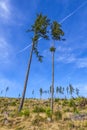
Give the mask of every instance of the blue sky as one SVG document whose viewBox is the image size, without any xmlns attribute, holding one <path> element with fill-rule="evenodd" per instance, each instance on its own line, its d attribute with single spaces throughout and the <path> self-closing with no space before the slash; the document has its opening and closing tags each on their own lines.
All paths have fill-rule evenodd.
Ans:
<svg viewBox="0 0 87 130">
<path fill-rule="evenodd" d="M 87 88 L 87 35 L 87 0 L 43 0 L 31 0 L 33 1 L 28 0 L 24 1 L 25 0 L 0 0 L 0 91 L 3 90 L 2 96 L 6 95 L 5 94 L 5 89 L 8 85 L 9 87 L 9 92 L 8 90 L 7 96 L 12 97 L 18 97 L 19 93 L 21 94 L 22 93 L 25 77 L 26 70 L 30 51 L 31 46 L 24 51 L 23 49 L 31 44 L 31 34 L 26 32 L 27 29 L 30 28 L 36 17 L 36 14 L 41 12 L 43 15 L 47 15 L 51 20 L 56 20 L 60 23 L 61 23 L 63 31 L 65 32 L 65 36 L 66 40 L 65 42 L 56 42 L 55 65 L 55 87 L 58 85 L 63 85 L 61 86 L 66 87 L 70 82 L 74 87 L 78 87 L 80 90 L 80 95 L 86 96 Z M 40 39 L 38 48 L 41 54 L 44 56 L 43 63 L 39 63 L 35 55 L 33 55 L 32 63 L 27 89 L 26 96 L 28 97 L 32 97 L 32 93 L 31 95 L 33 88 L 35 91 L 35 97 L 39 97 L 39 88 L 41 87 L 45 90 L 49 89 L 49 87 L 51 84 L 51 54 L 49 51 L 50 45 L 51 47 L 52 42 L 51 40 L 47 41 Z"/>
</svg>

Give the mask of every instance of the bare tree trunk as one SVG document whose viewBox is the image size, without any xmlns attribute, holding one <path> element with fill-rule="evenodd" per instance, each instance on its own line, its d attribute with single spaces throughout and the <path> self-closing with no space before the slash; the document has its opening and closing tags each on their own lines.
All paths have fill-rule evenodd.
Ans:
<svg viewBox="0 0 87 130">
<path fill-rule="evenodd" d="M 26 76 L 24 84 L 24 88 L 23 91 L 22 96 L 19 107 L 18 111 L 19 113 L 22 109 L 24 102 L 25 95 L 27 86 L 28 80 L 30 69 L 32 58 L 33 51 L 34 45 L 34 43 L 32 43 L 32 48 L 31 49 L 30 56 L 28 64 L 27 73 L 26 71 Z"/>
<path fill-rule="evenodd" d="M 51 110 L 53 114 L 53 105 L 54 101 L 53 103 L 54 95 L 54 50 L 52 53 L 52 80 L 51 93 Z"/>
<path fill-rule="evenodd" d="M 6 91 L 5 93 L 5 99 L 6 97 Z"/>
</svg>

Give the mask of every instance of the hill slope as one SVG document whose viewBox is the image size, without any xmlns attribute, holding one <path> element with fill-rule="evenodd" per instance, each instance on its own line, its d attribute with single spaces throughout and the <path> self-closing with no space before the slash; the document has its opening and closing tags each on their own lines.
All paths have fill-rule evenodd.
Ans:
<svg viewBox="0 0 87 130">
<path fill-rule="evenodd" d="M 53 117 L 50 109 L 50 99 L 46 100 L 32 99 L 25 99 L 25 101 L 23 109 L 19 114 L 18 112 L 18 108 L 20 101 L 20 99 L 8 98 L 0 98 L 0 130 L 54 130 L 87 130 L 87 99 L 85 98 L 68 99 L 55 99 L 54 104 L 54 112 Z M 51 122 L 51 118 L 52 116 L 52 120 Z"/>
</svg>

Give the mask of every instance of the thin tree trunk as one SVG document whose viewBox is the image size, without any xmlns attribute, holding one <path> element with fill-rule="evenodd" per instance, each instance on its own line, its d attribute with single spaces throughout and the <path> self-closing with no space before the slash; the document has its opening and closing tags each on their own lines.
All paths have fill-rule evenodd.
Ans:
<svg viewBox="0 0 87 130">
<path fill-rule="evenodd" d="M 51 110 L 53 114 L 53 105 L 54 101 L 53 103 L 54 93 L 54 50 L 52 53 L 52 80 L 51 93 Z"/>
<path fill-rule="evenodd" d="M 5 94 L 5 99 L 6 97 L 6 92 Z"/>
<path fill-rule="evenodd" d="M 32 48 L 31 49 L 30 56 L 28 64 L 27 73 L 26 71 L 26 76 L 24 84 L 24 87 L 21 100 L 20 103 L 18 111 L 20 112 L 22 109 L 24 101 L 26 91 L 28 80 L 30 69 L 32 58 L 33 51 L 34 45 L 34 43 L 32 43 Z"/>
</svg>

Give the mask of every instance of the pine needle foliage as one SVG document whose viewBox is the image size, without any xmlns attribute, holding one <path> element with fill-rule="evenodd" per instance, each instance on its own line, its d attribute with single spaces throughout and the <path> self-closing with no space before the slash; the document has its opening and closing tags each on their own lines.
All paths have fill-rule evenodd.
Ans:
<svg viewBox="0 0 87 130">
<path fill-rule="evenodd" d="M 54 21 L 53 22 L 51 25 L 51 31 L 52 39 L 57 40 L 62 40 L 62 36 L 64 36 L 64 32 L 62 31 L 61 26 L 58 22 Z"/>
<path fill-rule="evenodd" d="M 37 48 L 38 46 L 38 44 L 37 44 L 40 38 L 43 38 L 47 40 L 49 39 L 48 32 L 49 34 L 48 27 L 50 24 L 50 20 L 46 17 L 48 16 L 44 16 L 40 13 L 39 15 L 38 13 L 35 21 L 33 25 L 32 25 L 30 30 L 27 30 L 27 32 L 33 32 L 34 34 L 34 35 L 32 39 L 33 44 L 34 42 L 34 46 L 33 50 L 37 57 L 40 62 L 42 62 L 42 60 L 43 56 L 39 54 L 39 52 Z"/>
</svg>

